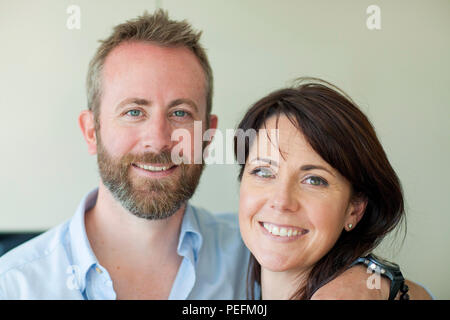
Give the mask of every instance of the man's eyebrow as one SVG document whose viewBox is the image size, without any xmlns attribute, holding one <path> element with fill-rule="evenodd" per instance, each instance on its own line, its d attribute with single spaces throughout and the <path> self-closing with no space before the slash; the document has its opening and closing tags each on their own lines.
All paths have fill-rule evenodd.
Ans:
<svg viewBox="0 0 450 320">
<path fill-rule="evenodd" d="M 145 99 L 141 98 L 131 97 L 133 98 L 127 98 L 123 100 L 119 103 L 115 109 L 116 111 L 125 106 L 126 105 L 131 104 L 144 105 L 148 106 L 151 102 Z"/>
<path fill-rule="evenodd" d="M 315 169 L 323 170 L 327 172 L 333 176 L 336 176 L 332 172 L 323 166 L 310 164 L 307 164 L 300 167 L 300 170 L 305 171 L 307 171 Z"/>
<path fill-rule="evenodd" d="M 253 158 L 250 162 L 258 161 L 265 162 L 271 165 L 277 166 L 278 167 L 279 165 L 277 161 L 266 158 L 256 157 L 257 158 Z"/>
<path fill-rule="evenodd" d="M 190 99 L 186 98 L 179 98 L 181 99 L 177 99 L 170 102 L 168 106 L 169 108 L 182 104 L 187 104 L 191 106 L 198 114 L 199 110 L 195 102 Z"/>
<path fill-rule="evenodd" d="M 127 98 L 123 100 L 117 105 L 116 110 L 118 110 L 123 107 L 129 104 L 134 104 L 144 106 L 148 106 L 152 103 L 149 100 L 141 98 L 134 97 L 132 98 Z M 187 104 L 194 108 L 196 112 L 200 112 L 195 102 L 190 99 L 184 98 L 179 98 L 181 99 L 176 99 L 170 102 L 168 106 L 168 108 L 169 108 L 182 104 Z"/>
</svg>

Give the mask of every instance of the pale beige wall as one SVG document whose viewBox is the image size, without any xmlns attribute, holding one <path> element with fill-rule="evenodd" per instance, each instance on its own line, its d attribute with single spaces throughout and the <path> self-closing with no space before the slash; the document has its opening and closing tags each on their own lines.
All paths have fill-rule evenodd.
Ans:
<svg viewBox="0 0 450 320">
<path fill-rule="evenodd" d="M 270 91 L 288 84 L 290 80 L 303 75 L 318 76 L 335 83 L 349 93 L 372 120 L 387 153 L 403 184 L 407 203 L 408 233 L 403 247 L 391 248 L 385 245 L 380 252 L 400 263 L 407 277 L 427 285 L 438 298 L 450 298 L 450 277 L 447 272 L 450 261 L 449 245 L 450 207 L 449 203 L 450 159 L 449 129 L 450 125 L 450 0 L 346 1 L 199 0 L 121 1 L 53 0 L 23 1 L 0 0 L 0 137 L 2 153 L 0 171 L 0 191 L 2 202 L 0 218 L 0 231 L 46 229 L 70 217 L 82 196 L 97 184 L 96 158 L 89 157 L 76 121 L 78 113 L 85 107 L 84 81 L 88 62 L 94 53 L 98 39 L 106 37 L 112 26 L 142 13 L 146 9 L 153 12 L 156 3 L 169 10 L 172 17 L 189 20 L 196 28 L 204 30 L 203 42 L 208 51 L 215 74 L 214 112 L 219 115 L 221 129 L 234 128 L 248 106 Z M 193 202 L 214 211 L 236 211 L 238 202 L 238 186 L 236 180 L 236 167 L 229 165 L 212 165 L 207 168 Z M 373 3 L 381 8 L 381 30 L 368 30 L 366 9 Z M 81 8 L 81 30 L 69 30 L 66 26 L 68 15 L 66 10 L 73 3 Z"/>
</svg>

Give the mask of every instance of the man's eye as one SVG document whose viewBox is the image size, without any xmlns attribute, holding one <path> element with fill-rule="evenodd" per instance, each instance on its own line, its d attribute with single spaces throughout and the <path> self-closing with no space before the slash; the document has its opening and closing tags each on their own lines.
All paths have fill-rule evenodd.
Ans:
<svg viewBox="0 0 450 320">
<path fill-rule="evenodd" d="M 141 111 L 136 109 L 132 109 L 134 110 L 130 110 L 125 114 L 127 114 L 133 117 L 137 117 L 141 115 Z"/>
<path fill-rule="evenodd" d="M 274 176 L 272 172 L 269 168 L 262 167 L 260 168 L 256 168 L 251 171 L 250 174 L 263 178 L 273 178 Z"/>
<path fill-rule="evenodd" d="M 173 115 L 177 117 L 184 117 L 188 115 L 188 113 L 186 111 L 182 110 L 177 110 L 173 112 Z"/>
<path fill-rule="evenodd" d="M 306 182 L 311 185 L 315 186 L 319 186 L 323 185 L 325 186 L 329 184 L 323 179 L 319 177 L 313 176 L 305 179 Z"/>
</svg>

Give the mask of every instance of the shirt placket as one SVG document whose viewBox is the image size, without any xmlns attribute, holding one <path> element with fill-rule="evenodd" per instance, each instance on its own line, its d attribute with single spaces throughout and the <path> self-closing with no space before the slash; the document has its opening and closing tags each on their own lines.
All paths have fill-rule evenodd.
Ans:
<svg viewBox="0 0 450 320">
<path fill-rule="evenodd" d="M 116 294 L 113 287 L 113 283 L 106 269 L 101 266 L 97 264 L 95 265 L 89 270 L 87 279 L 86 292 L 87 299 L 92 300 L 116 300 Z"/>
</svg>

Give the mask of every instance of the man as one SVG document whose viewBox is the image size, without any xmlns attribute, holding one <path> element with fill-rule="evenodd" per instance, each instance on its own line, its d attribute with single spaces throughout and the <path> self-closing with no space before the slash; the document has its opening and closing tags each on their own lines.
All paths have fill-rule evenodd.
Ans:
<svg viewBox="0 0 450 320">
<path fill-rule="evenodd" d="M 185 144 L 182 154 L 187 163 L 174 164 L 170 153 L 178 142 L 171 139 L 176 128 L 185 130 L 194 137 L 194 121 L 203 121 L 202 131 L 217 128 L 217 117 L 211 114 L 213 83 L 212 71 L 205 53 L 199 42 L 200 34 L 193 31 L 187 22 L 170 21 L 165 11 L 158 11 L 152 15 L 148 14 L 115 27 L 112 35 L 102 43 L 89 66 L 87 82 L 88 110 L 82 111 L 79 117 L 79 124 L 90 154 L 97 154 L 100 177 L 99 187 L 88 194 L 82 201 L 76 213 L 71 219 L 3 256 L 0 260 L 0 298 L 17 299 L 245 299 L 248 252 L 241 241 L 236 214 L 213 215 L 188 203 L 196 188 L 203 168 L 201 164 L 194 164 L 194 141 Z M 369 291 L 365 286 L 367 275 L 364 268 L 356 267 L 329 284 L 332 291 L 343 287 L 345 292 L 359 292 L 369 298 L 389 294 L 385 291 Z M 319 298 L 334 297 L 324 288 L 320 292 Z M 339 293 L 338 297 L 349 297 Z"/>
</svg>

